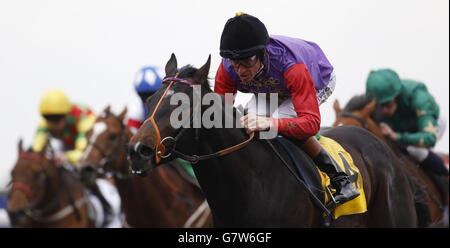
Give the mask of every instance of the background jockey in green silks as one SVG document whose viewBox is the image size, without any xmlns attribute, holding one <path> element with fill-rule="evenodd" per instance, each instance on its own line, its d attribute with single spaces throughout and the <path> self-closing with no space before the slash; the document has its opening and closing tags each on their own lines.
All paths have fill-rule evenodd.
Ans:
<svg viewBox="0 0 450 248">
<path fill-rule="evenodd" d="M 96 120 L 96 115 L 88 108 L 79 104 L 71 104 L 68 98 L 64 92 L 60 90 L 49 90 L 42 97 L 39 110 L 42 117 L 39 122 L 38 129 L 33 141 L 32 147 L 33 151 L 40 152 L 46 143 L 49 136 L 62 141 L 64 147 L 61 148 L 66 152 L 57 151 L 54 155 L 56 161 L 60 164 L 68 162 L 74 166 L 81 158 L 83 152 L 87 145 L 87 139 L 86 134 L 93 126 Z"/>
<path fill-rule="evenodd" d="M 449 171 L 443 160 L 432 149 L 436 143 L 442 136 L 445 130 L 446 121 L 439 116 L 439 107 L 434 98 L 428 91 L 426 87 L 423 83 L 417 81 L 400 79 L 397 73 L 390 69 L 379 69 L 381 70 L 371 71 L 366 82 L 366 93 L 370 94 L 375 97 L 379 106 L 379 115 L 381 119 L 380 127 L 382 134 L 406 147 L 408 153 L 425 171 L 433 173 L 439 177 L 442 175 L 447 177 L 446 180 L 438 180 L 434 179 L 442 195 L 448 211 L 448 179 Z"/>
<path fill-rule="evenodd" d="M 374 96 L 380 106 L 379 113 L 381 116 L 381 122 L 380 127 L 383 134 L 392 140 L 406 146 L 408 152 L 421 166 L 438 174 L 444 174 L 448 175 L 448 170 L 441 158 L 435 153 L 431 149 L 442 136 L 445 130 L 446 125 L 445 120 L 439 117 L 439 108 L 434 98 L 428 91 L 425 85 L 421 82 L 410 80 L 401 80 L 395 71 L 388 69 L 383 69 L 370 72 L 366 84 L 366 92 Z"/>
</svg>

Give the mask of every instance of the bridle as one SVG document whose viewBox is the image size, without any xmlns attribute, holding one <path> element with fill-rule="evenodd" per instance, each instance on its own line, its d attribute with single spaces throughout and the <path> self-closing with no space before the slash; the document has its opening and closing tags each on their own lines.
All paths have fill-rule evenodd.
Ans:
<svg viewBox="0 0 450 248">
<path fill-rule="evenodd" d="M 337 117 L 349 117 L 354 119 L 358 121 L 364 129 L 368 129 L 368 125 L 367 121 L 360 117 L 349 111 L 342 111 L 344 112 L 337 113 Z"/>
<path fill-rule="evenodd" d="M 110 154 L 106 154 L 105 150 L 95 142 L 89 141 L 89 144 L 99 151 L 102 157 L 99 163 L 99 166 L 96 166 L 97 173 L 102 176 L 111 177 L 111 176 L 117 179 L 125 179 L 129 177 L 129 175 L 118 171 L 113 168 L 113 162 L 117 162 L 120 150 L 125 144 L 127 140 L 126 133 L 126 127 L 120 119 L 113 115 L 107 112 L 106 118 L 111 116 L 115 118 L 119 123 L 121 127 L 120 138 L 119 142 L 115 148 Z"/>
<path fill-rule="evenodd" d="M 165 90 L 158 102 L 152 114 L 149 118 L 145 120 L 142 126 L 149 122 L 151 123 L 155 131 L 156 139 L 156 143 L 154 144 L 155 160 L 156 164 L 159 164 L 161 160 L 169 157 L 173 154 L 180 158 L 181 158 L 195 164 L 202 160 L 205 160 L 219 157 L 240 149 L 246 146 L 254 137 L 254 133 L 252 132 L 247 140 L 235 145 L 210 154 L 204 155 L 187 155 L 175 150 L 176 143 L 179 139 L 186 129 L 181 129 L 175 137 L 169 136 L 162 138 L 157 124 L 154 119 L 155 114 L 159 108 L 162 101 L 166 95 L 169 90 L 175 82 L 185 84 L 192 88 L 194 84 L 184 79 L 178 78 L 178 73 L 173 77 L 166 77 L 163 82 L 171 81 L 168 86 Z M 170 152 L 166 154 L 166 147 L 163 143 L 171 139 L 174 143 Z M 195 138 L 198 142 L 198 129 L 196 129 L 196 136 Z M 192 115 L 191 117 L 191 123 L 192 121 Z"/>
</svg>

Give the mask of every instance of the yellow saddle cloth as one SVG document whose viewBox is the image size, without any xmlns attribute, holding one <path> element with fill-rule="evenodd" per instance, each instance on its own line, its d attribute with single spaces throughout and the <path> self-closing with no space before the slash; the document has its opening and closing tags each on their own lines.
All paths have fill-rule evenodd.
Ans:
<svg viewBox="0 0 450 248">
<path fill-rule="evenodd" d="M 342 170 L 346 172 L 349 176 L 351 181 L 360 194 L 359 196 L 339 206 L 333 211 L 332 215 L 333 219 L 336 219 L 343 215 L 347 215 L 363 213 L 367 211 L 366 198 L 364 193 L 363 184 L 363 179 L 358 169 L 355 165 L 349 153 L 345 151 L 343 147 L 338 143 L 332 139 L 327 137 L 322 136 L 319 138 L 319 142 L 322 146 L 334 159 L 339 165 Z M 325 192 L 325 203 L 332 199 L 331 198 L 326 188 L 330 185 L 330 179 L 325 173 L 321 171 L 316 167 L 321 177 L 322 182 L 322 186 Z M 335 190 L 331 188 L 334 195 Z"/>
</svg>

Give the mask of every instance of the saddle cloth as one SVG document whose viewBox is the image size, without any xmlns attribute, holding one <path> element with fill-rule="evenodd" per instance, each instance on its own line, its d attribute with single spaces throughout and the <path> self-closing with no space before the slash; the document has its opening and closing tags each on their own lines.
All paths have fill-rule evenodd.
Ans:
<svg viewBox="0 0 450 248">
<path fill-rule="evenodd" d="M 331 200 L 327 187 L 330 188 L 333 195 L 336 191 L 330 187 L 330 179 L 327 174 L 319 170 L 317 166 L 313 163 L 311 158 L 303 152 L 299 146 L 290 138 L 280 136 L 276 138 L 278 144 L 274 143 L 278 146 L 277 150 L 286 151 L 284 157 L 288 156 L 297 167 L 297 171 L 300 177 L 311 190 L 313 194 L 325 204 Z M 352 200 L 340 205 L 332 211 L 333 220 L 341 217 L 339 216 L 363 213 L 367 211 L 366 199 L 363 188 L 363 180 L 358 168 L 356 167 L 350 154 L 338 143 L 335 140 L 321 135 L 318 141 L 322 146 L 333 158 L 338 164 L 343 171 L 345 171 L 351 181 L 360 194 L 359 196 Z M 306 161 L 300 164 L 296 161 Z"/>
<path fill-rule="evenodd" d="M 363 213 L 367 211 L 366 199 L 363 187 L 363 179 L 358 169 L 355 165 L 351 156 L 341 145 L 334 140 L 324 136 L 319 137 L 319 142 L 322 146 L 334 159 L 338 164 L 342 170 L 346 172 L 349 176 L 351 181 L 360 194 L 358 197 L 343 204 L 338 206 L 333 212 L 332 218 L 336 219 L 343 215 L 347 215 Z M 325 190 L 325 202 L 328 202 L 331 198 L 326 189 L 330 184 L 330 179 L 325 173 L 321 171 L 316 167 L 321 177 L 322 181 L 322 186 Z M 335 190 L 331 188 L 332 193 L 335 193 Z"/>
</svg>

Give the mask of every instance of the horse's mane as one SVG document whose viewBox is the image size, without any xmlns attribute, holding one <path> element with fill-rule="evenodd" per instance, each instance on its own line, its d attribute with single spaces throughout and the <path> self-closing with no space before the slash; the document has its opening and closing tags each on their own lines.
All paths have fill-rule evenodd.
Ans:
<svg viewBox="0 0 450 248">
<path fill-rule="evenodd" d="M 373 100 L 373 98 L 371 95 L 365 94 L 361 94 L 359 95 L 353 96 L 345 106 L 343 110 L 351 112 L 352 111 L 360 110 L 363 108 Z"/>
<path fill-rule="evenodd" d="M 188 64 L 179 69 L 179 73 L 178 77 L 182 78 L 186 78 L 193 77 L 195 73 L 198 69 L 189 64 Z M 205 89 L 209 92 L 213 92 L 212 91 L 209 80 L 206 80 L 208 81 L 204 84 L 203 85 Z"/>
<path fill-rule="evenodd" d="M 373 96 L 369 94 L 362 94 L 354 96 L 353 96 L 345 106 L 343 110 L 345 112 L 350 112 L 360 110 L 362 109 L 373 100 L 375 100 Z M 379 113 L 379 105 L 377 104 L 374 110 L 371 114 L 370 117 L 378 124 L 381 119 L 381 117 Z"/>
</svg>

